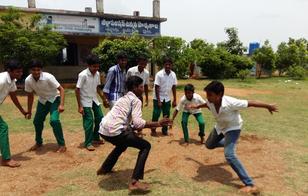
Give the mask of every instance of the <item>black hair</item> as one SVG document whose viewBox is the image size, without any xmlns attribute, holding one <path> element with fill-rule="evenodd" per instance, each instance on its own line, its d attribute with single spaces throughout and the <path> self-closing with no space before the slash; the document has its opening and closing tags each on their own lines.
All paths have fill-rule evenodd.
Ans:
<svg viewBox="0 0 308 196">
<path fill-rule="evenodd" d="M 126 87 L 128 91 L 131 91 L 135 88 L 133 87 L 138 87 L 139 85 L 143 83 L 143 79 L 137 76 L 130 76 L 129 78 L 128 76 L 126 83 Z"/>
<path fill-rule="evenodd" d="M 204 89 L 204 91 L 208 92 L 212 92 L 216 94 L 217 95 L 221 93 L 223 96 L 224 94 L 224 84 L 223 86 L 222 82 L 218 81 L 213 81 L 207 85 Z"/>
<path fill-rule="evenodd" d="M 137 59 L 139 61 L 148 61 L 148 56 L 146 55 L 139 55 Z"/>
<path fill-rule="evenodd" d="M 43 65 L 41 61 L 36 59 L 35 59 L 31 60 L 31 61 L 29 65 L 30 68 L 39 67 L 39 68 L 43 68 Z"/>
<path fill-rule="evenodd" d="M 87 65 L 92 65 L 99 64 L 99 57 L 97 55 L 93 54 L 89 54 L 86 58 L 86 61 Z"/>
<path fill-rule="evenodd" d="M 11 60 L 6 61 L 4 65 L 5 69 L 5 70 L 12 71 L 14 70 L 23 68 L 19 61 L 15 59 L 11 59 Z"/>
<path fill-rule="evenodd" d="M 126 52 L 124 51 L 119 51 L 117 54 L 116 59 L 117 57 L 117 60 L 123 59 L 127 59 L 128 57 Z"/>
<path fill-rule="evenodd" d="M 195 89 L 193 85 L 191 84 L 186 84 L 184 88 L 184 91 L 189 91 L 194 92 Z"/>
<path fill-rule="evenodd" d="M 164 57 L 163 61 L 163 65 L 164 64 L 168 63 L 173 64 L 173 62 L 172 58 L 168 57 Z"/>
</svg>

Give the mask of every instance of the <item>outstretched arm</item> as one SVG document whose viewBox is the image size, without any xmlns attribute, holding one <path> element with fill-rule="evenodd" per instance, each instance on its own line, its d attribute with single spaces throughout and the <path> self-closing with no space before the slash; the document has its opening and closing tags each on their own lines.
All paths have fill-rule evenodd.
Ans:
<svg viewBox="0 0 308 196">
<path fill-rule="evenodd" d="M 188 109 L 197 109 L 204 108 L 208 108 L 207 103 L 203 103 L 205 104 L 198 104 L 200 105 L 195 104 L 191 104 L 185 107 Z"/>
<path fill-rule="evenodd" d="M 173 85 L 172 87 L 173 99 L 174 97 L 172 104 L 173 109 L 175 106 L 176 108 L 177 103 L 176 105 L 176 85 Z"/>
<path fill-rule="evenodd" d="M 98 85 L 97 88 L 97 92 L 101 98 L 103 102 L 104 107 L 106 108 L 110 107 L 109 102 L 107 98 L 100 87 Z"/>
<path fill-rule="evenodd" d="M 59 90 L 60 94 L 60 104 L 58 108 L 58 110 L 60 113 L 64 111 L 64 101 L 65 97 L 64 88 L 61 86 L 60 85 L 57 89 Z"/>
<path fill-rule="evenodd" d="M 251 100 L 249 100 L 248 103 L 248 107 L 256 107 L 269 109 L 268 110 L 272 115 L 273 113 L 274 112 L 278 112 L 278 109 L 276 105 L 274 104 L 269 104 L 257 101 Z"/>
<path fill-rule="evenodd" d="M 148 106 L 148 85 L 146 84 L 145 83 L 144 88 L 145 96 L 146 98 L 145 102 L 145 106 Z"/>
<path fill-rule="evenodd" d="M 32 109 L 34 98 L 33 92 L 28 92 L 27 95 L 28 99 L 27 103 L 28 107 L 28 114 L 26 118 L 29 119 L 31 119 L 32 113 Z"/>
<path fill-rule="evenodd" d="M 84 115 L 84 111 L 81 103 L 80 88 L 76 88 L 75 91 L 76 98 L 77 100 L 78 108 L 78 112 L 83 115 Z"/>
<path fill-rule="evenodd" d="M 173 122 L 176 117 L 178 113 L 178 110 L 176 108 L 173 114 L 172 120 Z"/>
<path fill-rule="evenodd" d="M 172 123 L 170 119 L 166 117 L 165 117 L 160 120 L 156 122 L 147 121 L 144 127 L 142 128 L 146 128 L 159 127 L 171 125 L 171 123 Z"/>
<path fill-rule="evenodd" d="M 27 113 L 22 107 L 17 97 L 15 92 L 10 92 L 9 94 L 11 98 L 11 99 L 15 105 L 26 118 Z"/>
</svg>

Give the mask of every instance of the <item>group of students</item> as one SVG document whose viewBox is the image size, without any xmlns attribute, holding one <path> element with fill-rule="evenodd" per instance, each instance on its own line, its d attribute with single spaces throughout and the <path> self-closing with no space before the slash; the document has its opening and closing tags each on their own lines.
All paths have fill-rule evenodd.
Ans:
<svg viewBox="0 0 308 196">
<path fill-rule="evenodd" d="M 266 108 L 270 113 L 279 111 L 275 105 L 255 101 L 238 99 L 224 95 L 224 85 L 218 81 L 213 81 L 204 88 L 206 95 L 206 100 L 196 93 L 193 85 L 187 84 L 184 88 L 185 93 L 177 105 L 176 96 L 177 76 L 172 70 L 172 59 L 166 57 L 163 62 L 163 69 L 155 74 L 153 101 L 153 108 L 152 121 L 147 121 L 142 118 L 143 94 L 146 98 L 144 105 L 148 105 L 149 72 L 145 69 L 148 59 L 144 56 L 139 57 L 137 66 L 130 68 L 126 74 L 127 56 L 126 52 L 120 52 L 117 56 L 117 64 L 111 67 L 108 71 L 104 88 L 100 89 L 99 60 L 96 55 L 88 55 L 87 60 L 88 68 L 79 73 L 75 91 L 78 105 L 78 111 L 82 116 L 85 135 L 84 147 L 91 152 L 97 146 L 104 143 L 101 138 L 115 146 L 97 171 L 97 175 L 103 175 L 111 172 L 119 157 L 128 147 L 140 149 L 129 187 L 130 190 L 149 190 L 149 184 L 140 181 L 144 176 L 144 168 L 151 147 L 150 143 L 140 136 L 142 129 L 150 127 L 152 136 L 157 136 L 156 127 L 162 127 L 162 135 L 168 135 L 168 127 L 172 126 L 179 111 L 183 109 L 181 122 L 185 144 L 189 144 L 188 127 L 188 119 L 191 114 L 195 116 L 199 126 L 200 143 L 204 143 L 205 122 L 200 108 L 205 107 L 211 111 L 216 121 L 216 125 L 209 135 L 205 142 L 205 146 L 209 149 L 224 147 L 225 158 L 244 184 L 242 191 L 247 192 L 257 191 L 253 181 L 235 154 L 236 144 L 239 138 L 243 121 L 238 110 L 250 107 Z M 61 123 L 59 119 L 60 113 L 64 111 L 64 90 L 54 76 L 42 70 L 42 63 L 34 59 L 30 65 L 30 74 L 25 81 L 25 90 L 28 96 L 28 108 L 26 112 L 19 102 L 15 93 L 16 89 L 15 80 L 21 78 L 23 67 L 15 60 L 10 60 L 5 66 L 7 71 L 0 73 L 0 103 L 9 95 L 16 106 L 27 119 L 31 118 L 34 93 L 38 95 L 38 100 L 36 112 L 33 122 L 35 129 L 35 145 L 29 150 L 36 150 L 42 147 L 43 142 L 42 133 L 46 116 L 50 113 L 50 123 L 59 146 L 56 152 L 65 152 L 66 148 Z M 0 115 L 0 145 L 2 157 L 2 166 L 17 167 L 21 164 L 11 159 L 8 135 L 8 127 Z M 111 109 L 104 117 L 97 94 L 101 97 L 104 106 Z M 171 119 L 169 118 L 171 106 L 176 108 Z M 170 97 L 171 92 L 173 96 L 173 102 Z M 161 113 L 164 117 L 159 120 Z"/>
</svg>

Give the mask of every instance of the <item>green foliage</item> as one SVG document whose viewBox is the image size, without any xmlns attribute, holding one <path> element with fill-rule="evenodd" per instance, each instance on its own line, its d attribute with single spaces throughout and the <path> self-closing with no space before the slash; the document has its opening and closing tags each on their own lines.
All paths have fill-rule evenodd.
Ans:
<svg viewBox="0 0 308 196">
<path fill-rule="evenodd" d="M 237 77 L 241 79 L 242 81 L 249 77 L 250 73 L 250 70 L 246 69 L 245 70 L 241 70 L 237 73 Z"/>
<path fill-rule="evenodd" d="M 137 60 L 138 56 L 143 55 L 150 57 L 150 40 L 147 40 L 143 38 L 138 35 L 134 35 L 130 37 L 126 37 L 125 39 L 113 39 L 115 40 L 106 39 L 101 42 L 98 47 L 93 49 L 93 53 L 97 54 L 99 57 L 102 65 L 101 68 L 102 71 L 107 72 L 110 67 L 117 63 L 116 58 L 117 53 L 120 51 L 125 51 L 128 55 L 128 67 L 131 67 L 137 65 Z"/>
<path fill-rule="evenodd" d="M 231 55 L 232 58 L 231 58 L 233 66 L 235 67 L 236 72 L 240 72 L 238 71 L 248 69 L 250 70 L 253 66 L 254 64 L 250 58 L 246 56 L 240 55 Z M 235 75 L 231 75 L 231 77 L 233 76 Z"/>
<path fill-rule="evenodd" d="M 217 79 L 225 78 L 230 72 L 234 73 L 235 71 L 234 67 L 231 64 L 231 55 L 228 51 L 223 48 L 217 48 L 210 52 L 205 56 L 200 64 L 201 69 L 204 74 L 210 78 Z"/>
<path fill-rule="evenodd" d="M 243 55 L 246 50 L 247 52 L 247 48 L 243 46 L 243 44 L 240 40 L 238 36 L 238 31 L 236 28 L 232 27 L 230 28 L 226 28 L 225 31 L 228 37 L 228 40 L 224 42 L 218 43 L 217 45 L 218 47 L 222 47 L 226 49 L 226 50 L 232 54 L 237 55 Z"/>
<path fill-rule="evenodd" d="M 227 78 L 231 78 L 236 77 L 236 73 L 240 71 L 240 70 L 251 69 L 253 65 L 252 61 L 247 57 L 245 56 L 238 55 L 234 55 L 229 52 L 224 48 L 220 47 L 216 48 L 214 48 L 210 51 L 204 54 L 202 61 L 200 64 L 201 69 L 204 74 L 210 78 L 217 79 Z"/>
<path fill-rule="evenodd" d="M 278 69 L 280 74 L 281 74 L 288 70 L 289 67 L 292 66 L 297 65 L 303 67 L 307 67 L 308 65 L 308 41 L 302 38 L 303 39 L 294 40 L 296 39 L 289 38 L 289 39 L 288 43 L 283 42 L 278 46 L 277 55 L 277 69 Z"/>
<path fill-rule="evenodd" d="M 152 63 L 153 63 L 161 67 L 162 67 L 164 57 L 168 57 L 172 59 L 173 59 L 173 69 L 174 71 L 177 75 L 177 77 L 182 78 L 186 75 L 187 75 L 188 67 L 190 58 L 188 57 L 193 54 L 189 51 L 186 51 L 187 47 L 186 42 L 181 38 L 165 36 L 161 36 L 163 37 L 158 37 L 153 39 L 153 48 L 151 52 L 152 54 Z"/>
<path fill-rule="evenodd" d="M 38 15 L 34 15 L 29 18 L 26 17 L 16 9 L 10 8 L 7 13 L 3 14 L 0 18 L 0 63 L 8 59 L 15 58 L 17 59 L 25 65 L 27 65 L 33 58 L 41 60 L 44 62 L 48 62 L 52 58 L 59 54 L 59 51 L 64 47 L 66 43 L 64 37 L 60 34 L 56 32 L 52 31 L 50 26 L 39 27 L 38 24 L 42 16 Z"/>
<path fill-rule="evenodd" d="M 288 68 L 287 75 L 290 77 L 296 80 L 304 80 L 306 76 L 307 70 L 301 66 L 291 66 Z"/>
<path fill-rule="evenodd" d="M 253 54 L 252 58 L 255 62 L 261 66 L 261 69 L 264 69 L 270 72 L 270 76 L 275 67 L 276 56 L 268 40 L 266 40 L 263 46 L 255 51 Z M 261 73 L 260 71 L 257 75 L 258 79 L 259 78 L 261 77 Z"/>
</svg>

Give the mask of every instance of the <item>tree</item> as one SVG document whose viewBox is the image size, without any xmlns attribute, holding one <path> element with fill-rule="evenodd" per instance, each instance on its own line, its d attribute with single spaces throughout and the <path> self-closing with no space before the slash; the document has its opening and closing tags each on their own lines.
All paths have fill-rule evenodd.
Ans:
<svg viewBox="0 0 308 196">
<path fill-rule="evenodd" d="M 276 57 L 274 52 L 268 40 L 266 40 L 263 46 L 255 51 L 253 54 L 252 58 L 256 63 L 260 65 L 260 70 L 264 69 L 269 71 L 271 76 L 272 71 L 275 69 L 275 65 Z M 260 78 L 261 76 L 261 70 L 258 74 L 257 72 L 257 77 Z"/>
<path fill-rule="evenodd" d="M 204 75 L 209 76 L 207 77 L 215 79 L 230 78 L 237 77 L 237 73 L 242 70 L 251 69 L 253 65 L 252 61 L 247 57 L 242 55 L 238 55 L 232 54 L 225 48 L 223 47 L 219 47 L 215 48 L 210 46 L 202 53 L 202 58 L 199 65 Z"/>
<path fill-rule="evenodd" d="M 283 42 L 278 46 L 277 55 L 277 61 L 276 65 L 280 75 L 285 72 L 292 66 L 300 66 L 306 68 L 308 67 L 308 52 L 307 48 L 308 48 L 307 40 L 303 39 L 304 38 L 296 40 L 291 38 L 290 37 L 288 43 Z"/>
<path fill-rule="evenodd" d="M 200 64 L 201 69 L 204 74 L 210 78 L 215 79 L 220 79 L 230 77 L 231 74 L 236 72 L 236 70 L 232 63 L 232 56 L 226 49 L 222 48 L 217 48 L 212 51 L 211 51 L 204 56 L 201 63 Z"/>
<path fill-rule="evenodd" d="M 226 49 L 226 50 L 232 54 L 237 55 L 243 55 L 246 50 L 247 52 L 247 48 L 243 46 L 243 44 L 240 40 L 238 36 L 238 31 L 236 28 L 232 27 L 230 28 L 226 28 L 225 31 L 228 37 L 228 40 L 224 42 L 218 43 L 217 45 L 218 47 L 222 47 Z"/>
<path fill-rule="evenodd" d="M 210 52 L 214 50 L 214 45 L 212 44 L 207 43 L 205 40 L 199 39 L 195 39 L 189 43 L 183 53 L 183 57 L 186 61 L 186 64 L 188 64 L 190 69 L 189 71 L 189 75 L 193 77 L 193 73 L 196 66 L 201 64 L 203 58 Z"/>
<path fill-rule="evenodd" d="M 166 57 L 173 59 L 173 69 L 179 78 L 181 78 L 187 75 L 188 67 L 189 65 L 186 57 L 184 56 L 183 55 L 187 48 L 188 47 L 185 41 L 181 38 L 165 36 L 161 36 L 163 37 L 158 37 L 153 39 L 153 47 L 151 51 L 152 55 L 152 62 L 157 65 L 161 67 L 162 67 L 163 63 L 163 58 Z"/>
<path fill-rule="evenodd" d="M 34 15 L 29 18 L 25 16 L 16 9 L 10 8 L 7 13 L 1 15 L 0 20 L 0 63 L 2 63 L 8 59 L 15 58 L 25 65 L 27 65 L 33 58 L 41 60 L 46 63 L 52 58 L 57 56 L 66 43 L 63 35 L 53 31 L 52 30 L 51 26 L 39 26 L 38 24 L 41 19 L 41 15 Z"/>
<path fill-rule="evenodd" d="M 132 37 L 127 37 L 124 39 L 113 39 L 115 40 L 106 39 L 101 42 L 98 47 L 93 49 L 93 53 L 97 54 L 99 56 L 101 63 L 101 70 L 105 72 L 107 72 L 109 68 L 115 64 L 116 64 L 116 56 L 119 51 L 125 51 L 128 55 L 128 64 L 127 68 L 138 65 L 137 64 L 137 60 L 140 55 L 144 55 L 148 57 L 150 57 L 150 40 L 147 40 L 135 34 L 136 35 L 130 36 Z"/>
</svg>

